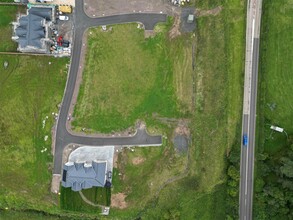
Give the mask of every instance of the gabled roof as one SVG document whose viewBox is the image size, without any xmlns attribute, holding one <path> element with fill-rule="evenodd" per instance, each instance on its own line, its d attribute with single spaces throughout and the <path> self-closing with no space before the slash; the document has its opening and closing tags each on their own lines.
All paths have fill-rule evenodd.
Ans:
<svg viewBox="0 0 293 220">
<path fill-rule="evenodd" d="M 28 15 L 23 16 L 19 18 L 19 22 L 16 27 L 15 30 L 15 36 L 18 37 L 14 39 L 19 43 L 19 48 L 24 48 L 28 46 L 34 47 L 40 49 L 44 48 L 42 41 L 42 39 L 46 37 L 46 34 L 44 26 L 44 22 L 46 21 L 50 21 L 52 18 L 52 8 L 31 7 L 28 11 Z"/>
<path fill-rule="evenodd" d="M 62 186 L 67 187 L 71 187 L 73 191 L 81 191 L 79 190 L 90 188 L 94 186 L 99 187 L 104 187 L 106 180 L 106 173 L 107 165 L 106 161 L 93 161 L 92 164 L 78 163 L 69 162 L 64 165 L 63 169 Z"/>
<path fill-rule="evenodd" d="M 33 7 L 32 7 L 28 10 L 28 12 L 29 14 L 36 15 L 40 17 L 45 18 L 47 21 L 52 20 L 52 9 L 50 8 Z"/>
</svg>

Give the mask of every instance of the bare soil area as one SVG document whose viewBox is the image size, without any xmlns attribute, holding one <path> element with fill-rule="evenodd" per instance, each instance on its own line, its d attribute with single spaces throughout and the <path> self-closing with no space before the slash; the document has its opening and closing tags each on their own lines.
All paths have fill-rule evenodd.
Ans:
<svg viewBox="0 0 293 220">
<path fill-rule="evenodd" d="M 126 196 L 124 193 L 119 193 L 115 194 L 112 194 L 111 197 L 111 207 L 120 208 L 118 209 L 123 209 L 127 208 L 127 204 L 125 200 Z"/>
<path fill-rule="evenodd" d="M 173 15 L 179 13 L 180 9 L 179 7 L 174 7 L 169 1 L 163 0 L 147 0 L 149 1 L 141 0 L 129 0 L 109 1 L 103 0 L 99 1 L 91 0 L 84 0 L 84 9 L 87 15 L 91 17 L 97 17 L 113 15 L 121 14 L 136 13 L 161 13 Z"/>
<path fill-rule="evenodd" d="M 204 10 L 196 9 L 196 16 L 199 17 L 212 15 L 215 16 L 221 12 L 222 10 L 222 6 L 219 6 L 215 8 L 210 10 Z"/>
<path fill-rule="evenodd" d="M 170 31 L 169 32 L 169 38 L 171 39 L 176 38 L 176 37 L 181 35 L 181 32 L 179 31 L 180 25 L 180 18 L 179 16 L 175 16 L 175 19 L 172 27 Z"/>
<path fill-rule="evenodd" d="M 141 157 L 136 157 L 132 159 L 132 164 L 134 165 L 138 165 L 144 162 L 145 160 L 145 158 Z"/>
</svg>

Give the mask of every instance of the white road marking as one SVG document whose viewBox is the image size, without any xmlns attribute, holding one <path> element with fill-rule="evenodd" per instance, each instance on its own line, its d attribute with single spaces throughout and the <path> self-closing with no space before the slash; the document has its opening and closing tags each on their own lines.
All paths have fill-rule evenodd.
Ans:
<svg viewBox="0 0 293 220">
<path fill-rule="evenodd" d="M 245 188 L 245 195 L 247 195 L 248 175 L 248 166 L 249 152 L 249 148 L 250 148 L 249 144 L 249 140 L 248 139 L 248 143 L 246 147 L 247 148 L 246 163 L 246 179 L 245 183 L 246 181 Z M 251 47 L 251 64 L 252 64 L 253 54 L 254 38 L 255 19 L 253 19 L 252 28 L 252 33 L 251 38 L 252 42 Z M 249 126 L 250 116 L 249 114 L 248 121 L 248 134 L 246 134 L 248 137 L 249 138 L 250 138 L 249 135 L 248 136 L 249 132 Z M 250 71 L 250 72 L 252 76 L 252 65 Z M 251 86 L 251 81 L 249 85 Z M 249 98 L 250 100 L 250 96 L 249 94 Z"/>
</svg>

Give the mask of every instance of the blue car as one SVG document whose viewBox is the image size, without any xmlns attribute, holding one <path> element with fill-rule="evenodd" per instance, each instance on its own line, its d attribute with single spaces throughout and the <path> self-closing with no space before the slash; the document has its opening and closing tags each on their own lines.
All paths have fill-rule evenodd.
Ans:
<svg viewBox="0 0 293 220">
<path fill-rule="evenodd" d="M 246 146 L 248 145 L 248 138 L 246 134 L 244 134 L 243 137 L 243 145 Z"/>
</svg>

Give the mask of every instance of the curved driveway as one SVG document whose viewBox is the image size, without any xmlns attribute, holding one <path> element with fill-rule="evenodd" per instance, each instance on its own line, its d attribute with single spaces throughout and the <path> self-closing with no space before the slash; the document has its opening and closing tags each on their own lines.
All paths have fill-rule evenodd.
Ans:
<svg viewBox="0 0 293 220">
<path fill-rule="evenodd" d="M 97 137 L 73 135 L 66 128 L 66 122 L 75 86 L 79 67 L 82 44 L 82 38 L 85 31 L 90 27 L 105 25 L 124 23 L 137 22 L 143 23 L 146 30 L 152 30 L 157 22 L 165 22 L 167 16 L 164 14 L 155 14 L 147 13 L 149 14 L 140 13 L 120 15 L 111 16 L 96 18 L 90 18 L 84 13 L 83 6 L 83 0 L 76 0 L 76 4 L 74 18 L 74 38 L 73 47 L 70 70 L 64 95 L 57 124 L 56 136 L 55 143 L 54 164 L 53 174 L 61 174 L 62 168 L 62 157 L 64 148 L 69 144 L 76 144 L 92 146 L 122 145 L 162 145 L 162 136 L 149 136 L 144 129 L 138 129 L 135 135 L 131 137 Z"/>
</svg>

